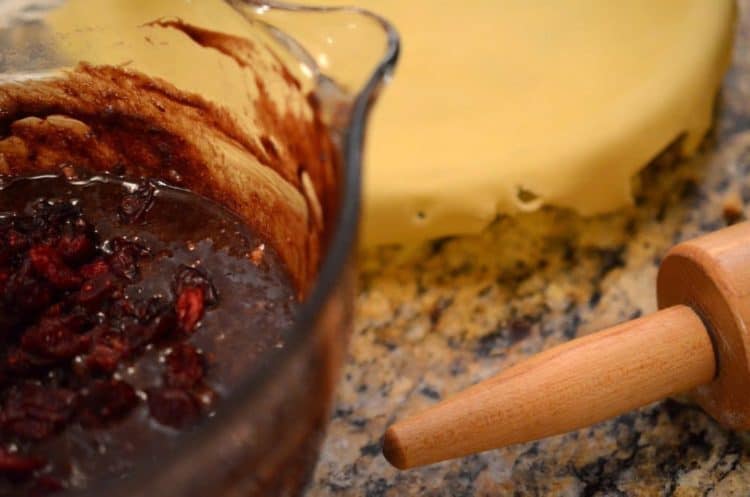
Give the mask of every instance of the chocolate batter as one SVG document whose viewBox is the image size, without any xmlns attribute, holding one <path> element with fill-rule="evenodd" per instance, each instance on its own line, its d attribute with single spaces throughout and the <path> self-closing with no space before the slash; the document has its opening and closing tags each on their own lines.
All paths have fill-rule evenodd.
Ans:
<svg viewBox="0 0 750 497">
<path fill-rule="evenodd" d="M 65 165 L 57 175 L 5 177 L 0 188 L 0 400 L 0 495 L 41 495 L 126 475 L 140 455 L 172 442 L 176 433 L 193 428 L 212 412 L 217 398 L 225 394 L 271 348 L 284 346 L 284 332 L 291 324 L 297 298 L 291 279 L 275 250 L 234 214 L 211 200 L 161 182 L 83 171 Z"/>
</svg>

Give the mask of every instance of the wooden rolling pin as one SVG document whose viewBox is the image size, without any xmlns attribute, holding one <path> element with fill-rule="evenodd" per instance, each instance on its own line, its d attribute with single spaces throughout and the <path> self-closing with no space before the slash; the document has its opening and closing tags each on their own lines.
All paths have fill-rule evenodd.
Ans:
<svg viewBox="0 0 750 497">
<path fill-rule="evenodd" d="M 658 312 L 555 347 L 474 386 L 422 412 L 394 424 L 386 431 L 383 453 L 394 466 L 404 469 L 433 463 L 507 445 L 535 440 L 588 426 L 672 395 L 689 392 L 700 405 L 723 425 L 732 429 L 750 429 L 750 223 L 742 223 L 678 245 L 669 252 L 660 267 L 657 282 Z"/>
</svg>

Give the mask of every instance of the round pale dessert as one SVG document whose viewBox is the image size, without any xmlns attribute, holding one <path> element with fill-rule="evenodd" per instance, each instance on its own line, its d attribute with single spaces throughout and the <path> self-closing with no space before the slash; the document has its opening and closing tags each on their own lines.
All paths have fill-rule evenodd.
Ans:
<svg viewBox="0 0 750 497">
<path fill-rule="evenodd" d="M 479 231 L 501 213 L 528 212 L 546 204 L 571 208 L 586 216 L 611 211 L 630 204 L 632 176 L 671 143 L 683 136 L 680 146 L 683 154 L 692 154 L 710 126 L 714 99 L 730 57 L 735 11 L 733 0 L 636 0 L 625 2 L 603 2 L 596 0 L 559 0 L 542 2 L 478 0 L 470 3 L 436 2 L 429 0 L 360 0 L 356 3 L 384 15 L 395 24 L 403 39 L 403 54 L 395 77 L 375 111 L 366 164 L 363 238 L 366 245 L 409 242 Z"/>
<path fill-rule="evenodd" d="M 692 154 L 710 126 L 714 99 L 730 57 L 736 8 L 733 0 L 633 0 L 626 2 L 604 2 L 596 0 L 552 0 L 540 3 L 523 0 L 477 0 L 468 4 L 422 0 L 300 0 L 304 4 L 360 5 L 391 19 L 403 37 L 402 57 L 396 76 L 375 110 L 366 157 L 363 244 L 405 243 L 478 232 L 500 214 L 535 210 L 546 204 L 570 208 L 586 216 L 611 211 L 631 203 L 631 178 L 661 151 L 677 140 L 683 156 Z M 194 50 L 194 35 L 152 21 L 158 18 L 199 22 L 208 18 L 226 34 L 244 34 L 246 24 L 222 0 L 153 2 L 120 0 L 97 2 L 70 0 L 48 18 L 52 26 L 68 35 L 59 39 L 60 48 L 72 58 L 100 64 L 120 61 L 132 68 L 172 81 L 213 101 L 229 104 L 233 116 L 253 134 L 253 110 L 248 108 L 246 74 L 239 65 L 215 50 Z M 174 58 L 193 57 L 201 71 L 168 63 Z M 95 18 L 103 29 L 93 39 L 90 31 L 75 28 Z M 335 69 L 327 58 L 316 57 L 323 71 Z M 343 43 L 332 34 L 325 43 Z M 304 86 L 315 82 L 299 75 Z M 277 104 L 288 104 L 288 98 L 277 98 Z"/>
</svg>

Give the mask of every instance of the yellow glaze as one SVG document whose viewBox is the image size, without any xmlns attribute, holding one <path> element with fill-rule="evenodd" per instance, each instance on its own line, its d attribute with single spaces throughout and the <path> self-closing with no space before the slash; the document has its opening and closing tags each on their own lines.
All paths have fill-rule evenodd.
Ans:
<svg viewBox="0 0 750 497">
<path fill-rule="evenodd" d="M 356 0 L 324 2 L 340 4 L 356 3 L 390 18 L 403 37 L 403 56 L 393 82 L 376 109 L 366 169 L 364 244 L 417 241 L 435 237 L 478 232 L 499 214 L 535 209 L 544 204 L 569 207 L 587 215 L 614 210 L 631 203 L 630 178 L 669 143 L 685 132 L 684 152 L 691 154 L 709 127 L 713 100 L 729 58 L 735 13 L 733 0 L 639 0 L 617 1 L 585 0 L 474 0 L 467 2 L 436 0 Z"/>
</svg>

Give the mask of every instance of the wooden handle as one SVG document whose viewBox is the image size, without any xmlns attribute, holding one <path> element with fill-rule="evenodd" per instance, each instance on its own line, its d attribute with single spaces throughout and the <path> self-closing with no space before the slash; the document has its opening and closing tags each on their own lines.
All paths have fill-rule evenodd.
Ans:
<svg viewBox="0 0 750 497">
<path fill-rule="evenodd" d="M 550 349 L 423 412 L 395 424 L 387 430 L 384 441 L 384 455 L 394 466 L 403 469 L 437 462 L 511 444 L 534 440 L 584 427 L 675 394 L 681 393 L 710 382 L 716 373 L 715 355 L 709 335 L 698 315 L 689 307 L 678 305 Z"/>
</svg>

